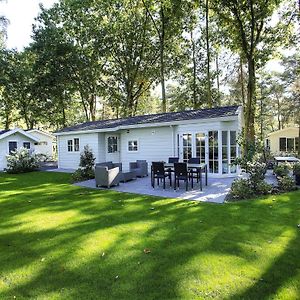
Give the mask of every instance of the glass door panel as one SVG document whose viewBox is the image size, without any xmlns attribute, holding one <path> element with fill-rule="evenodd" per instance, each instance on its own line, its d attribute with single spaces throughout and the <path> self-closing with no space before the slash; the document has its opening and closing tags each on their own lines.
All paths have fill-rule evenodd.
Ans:
<svg viewBox="0 0 300 300">
<path fill-rule="evenodd" d="M 228 153 L 228 131 L 222 131 L 222 174 L 226 174 L 229 173 Z"/>
<path fill-rule="evenodd" d="M 183 161 L 186 162 L 192 157 L 192 134 L 183 134 L 182 139 L 183 137 Z"/>
<path fill-rule="evenodd" d="M 218 131 L 210 131 L 208 132 L 209 150 L 209 172 L 212 173 L 217 173 L 219 172 L 218 163 Z"/>
<path fill-rule="evenodd" d="M 197 158 L 200 158 L 200 163 L 205 163 L 205 134 L 203 133 L 196 133 L 195 137 L 196 155 Z"/>
<path fill-rule="evenodd" d="M 230 172 L 232 173 L 236 173 L 236 165 L 234 163 L 237 157 L 237 148 L 236 131 L 230 131 L 230 161 L 231 165 L 230 166 Z"/>
</svg>

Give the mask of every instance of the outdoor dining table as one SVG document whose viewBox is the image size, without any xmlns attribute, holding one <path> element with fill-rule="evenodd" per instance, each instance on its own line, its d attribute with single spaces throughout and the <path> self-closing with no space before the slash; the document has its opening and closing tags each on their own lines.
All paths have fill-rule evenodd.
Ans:
<svg viewBox="0 0 300 300">
<path fill-rule="evenodd" d="M 297 158 L 293 156 L 287 157 L 289 156 L 283 157 L 285 156 L 277 156 L 279 157 L 274 157 L 275 160 L 277 165 L 280 163 L 278 162 L 300 162 L 300 160 Z"/>
<path fill-rule="evenodd" d="M 207 187 L 208 183 L 207 165 L 203 163 L 197 164 L 187 163 L 187 168 L 190 169 L 197 169 L 199 171 L 200 177 L 200 190 L 202 190 L 202 173 L 205 172 L 205 184 Z M 174 169 L 174 163 L 165 163 L 164 165 L 165 169 Z"/>
</svg>

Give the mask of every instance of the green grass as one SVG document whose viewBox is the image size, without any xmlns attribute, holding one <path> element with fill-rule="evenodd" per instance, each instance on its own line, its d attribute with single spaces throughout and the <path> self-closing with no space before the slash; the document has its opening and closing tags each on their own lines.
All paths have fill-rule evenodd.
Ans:
<svg viewBox="0 0 300 300">
<path fill-rule="evenodd" d="M 112 191 L 89 190 L 69 185 L 69 174 L 38 172 L 29 174 L 17 175 L 0 174 L 0 299 L 43 299 L 216 299 L 300 299 L 300 229 L 296 227 L 300 222 L 300 191 L 296 192 L 249 201 L 220 205 L 119 193 Z M 150 249 L 152 253 L 144 254 L 144 248 Z"/>
</svg>

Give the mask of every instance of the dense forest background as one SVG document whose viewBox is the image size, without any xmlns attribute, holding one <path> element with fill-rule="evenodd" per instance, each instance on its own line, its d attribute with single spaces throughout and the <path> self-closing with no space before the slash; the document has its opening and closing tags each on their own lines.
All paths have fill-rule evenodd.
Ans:
<svg viewBox="0 0 300 300">
<path fill-rule="evenodd" d="M 33 26 L 32 43 L 22 51 L 7 49 L 5 43 L 7 19 L 1 15 L 0 64 L 0 127 L 7 128 L 19 126 L 29 129 L 35 127 L 48 130 L 54 130 L 76 123 L 101 119 L 116 118 L 153 113 L 205 108 L 237 104 L 244 106 L 245 132 L 246 141 L 252 141 L 257 137 L 262 140 L 268 132 L 288 126 L 300 124 L 300 77 L 299 56 L 300 3 L 295 0 L 199 0 L 111 0 L 107 1 L 89 0 L 61 0 L 49 9 L 41 8 L 41 12 Z M 278 71 L 270 67 L 270 60 L 279 59 Z"/>
</svg>

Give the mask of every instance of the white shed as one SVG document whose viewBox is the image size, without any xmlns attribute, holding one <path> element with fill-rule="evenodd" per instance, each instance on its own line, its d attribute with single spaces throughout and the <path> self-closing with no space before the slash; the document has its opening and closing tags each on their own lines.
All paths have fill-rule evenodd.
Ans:
<svg viewBox="0 0 300 300">
<path fill-rule="evenodd" d="M 34 129 L 26 131 L 40 140 L 39 141 L 35 143 L 35 152 L 44 154 L 48 156 L 53 157 L 56 155 L 56 149 L 57 147 L 56 142 L 56 138 L 53 134 L 37 129 Z"/>
<path fill-rule="evenodd" d="M 23 130 L 19 128 L 15 128 L 17 129 L 9 130 L 0 130 L 0 171 L 1 171 L 6 168 L 7 164 L 6 157 L 10 152 L 20 148 L 22 147 L 30 149 L 34 151 L 35 147 L 35 143 L 39 142 L 38 138 Z"/>
</svg>

